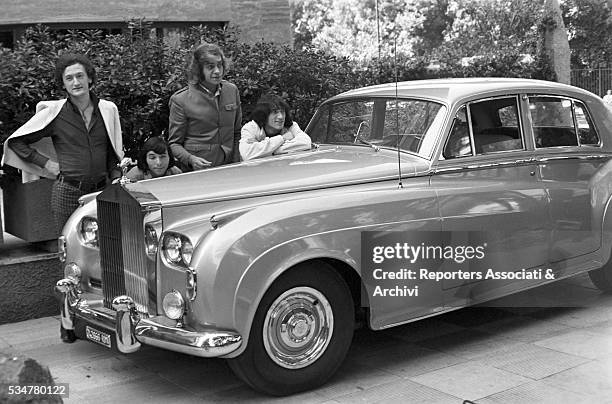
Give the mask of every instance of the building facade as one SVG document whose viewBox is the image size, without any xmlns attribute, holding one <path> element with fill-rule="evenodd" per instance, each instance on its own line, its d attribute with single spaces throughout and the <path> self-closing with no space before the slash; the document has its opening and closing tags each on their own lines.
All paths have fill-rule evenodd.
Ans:
<svg viewBox="0 0 612 404">
<path fill-rule="evenodd" d="M 292 43 L 289 0 L 108 0 L 104 1 L 88 0 L 0 0 L 0 41 L 4 46 L 11 47 L 29 25 L 43 24 L 54 30 L 81 29 L 100 29 L 112 34 L 119 33 L 127 28 L 126 22 L 131 19 L 144 19 L 152 24 L 160 36 L 195 25 L 224 26 L 231 24 L 239 27 L 241 31 L 241 39 L 246 42 L 254 42 L 261 40 L 288 44 Z"/>
</svg>

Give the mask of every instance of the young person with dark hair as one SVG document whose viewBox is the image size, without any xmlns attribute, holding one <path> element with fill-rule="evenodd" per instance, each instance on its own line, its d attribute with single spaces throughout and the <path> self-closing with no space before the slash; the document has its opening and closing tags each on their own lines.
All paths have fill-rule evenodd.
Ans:
<svg viewBox="0 0 612 404">
<path fill-rule="evenodd" d="M 159 137 L 152 137 L 145 142 L 139 152 L 137 162 L 137 166 L 132 168 L 126 175 L 131 181 L 136 181 L 178 174 L 182 172 L 175 164 L 175 160 L 169 147 L 163 138 Z"/>
<path fill-rule="evenodd" d="M 307 150 L 311 148 L 311 139 L 292 119 L 289 105 L 279 96 L 272 94 L 267 94 L 260 98 L 251 114 L 251 120 L 242 127 L 239 148 L 242 160 L 246 160 L 294 151 Z"/>
<path fill-rule="evenodd" d="M 204 43 L 195 47 L 191 53 L 188 68 L 188 87 L 178 91 L 170 98 L 169 131 L 168 141 L 182 171 L 192 171 L 239 161 L 238 146 L 242 116 L 238 89 L 235 85 L 222 79 L 227 70 L 229 63 L 218 45 Z"/>
<path fill-rule="evenodd" d="M 58 100 L 39 102 L 36 108 L 36 114 L 7 139 L 4 145 L 3 163 L 21 169 L 24 182 L 43 177 L 55 179 L 52 189 L 51 208 L 59 234 L 70 216 L 77 207 L 79 197 L 85 194 L 101 190 L 114 179 L 121 175 L 117 165 L 123 156 L 121 130 L 118 110 L 115 104 L 106 100 L 99 99 L 91 90 L 96 81 L 95 67 L 85 55 L 67 53 L 61 55 L 56 63 L 55 82 L 67 92 L 67 98 Z"/>
</svg>

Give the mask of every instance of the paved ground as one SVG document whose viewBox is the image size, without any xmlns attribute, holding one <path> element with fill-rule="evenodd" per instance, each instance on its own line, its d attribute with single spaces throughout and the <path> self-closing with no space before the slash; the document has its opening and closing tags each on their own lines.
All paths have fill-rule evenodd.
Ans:
<svg viewBox="0 0 612 404">
<path fill-rule="evenodd" d="M 255 393 L 235 378 L 222 360 L 205 360 L 148 347 L 128 356 L 115 354 L 100 346 L 82 341 L 63 345 L 58 338 L 59 319 L 52 317 L 0 326 L 0 350 L 18 351 L 47 364 L 57 382 L 70 383 L 70 397 L 66 403 L 95 403 L 240 402 L 352 403 L 356 402 L 459 403 L 466 399 L 480 403 L 612 403 L 612 295 L 600 294 L 584 276 L 497 301 L 487 307 L 471 308 L 381 332 L 362 330 L 357 332 L 347 359 L 336 376 L 320 389 L 284 399 L 274 399 Z M 523 305 L 540 307 L 516 307 Z"/>
</svg>

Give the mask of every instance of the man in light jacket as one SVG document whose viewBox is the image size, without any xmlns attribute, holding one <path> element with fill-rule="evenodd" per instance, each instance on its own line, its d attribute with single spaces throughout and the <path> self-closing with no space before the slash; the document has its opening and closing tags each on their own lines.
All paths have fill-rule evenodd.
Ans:
<svg viewBox="0 0 612 404">
<path fill-rule="evenodd" d="M 55 81 L 68 93 L 66 99 L 39 102 L 36 108 L 36 114 L 8 138 L 4 145 L 3 163 L 22 170 L 22 181 L 27 182 L 43 177 L 55 179 L 52 189 L 51 208 L 58 232 L 61 233 L 64 225 L 78 205 L 78 198 L 84 194 L 99 191 L 121 174 L 117 166 L 123 156 L 121 131 L 118 110 L 114 103 L 97 98 L 90 88 L 95 82 L 95 69 L 87 57 L 80 54 L 63 54 L 58 59 L 55 70 Z"/>
</svg>

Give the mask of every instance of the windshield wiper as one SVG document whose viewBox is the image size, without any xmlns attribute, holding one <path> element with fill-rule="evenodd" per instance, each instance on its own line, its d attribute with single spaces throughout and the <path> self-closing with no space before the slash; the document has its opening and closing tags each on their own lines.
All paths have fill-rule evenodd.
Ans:
<svg viewBox="0 0 612 404">
<path fill-rule="evenodd" d="M 366 121 L 362 121 L 359 125 L 358 129 L 354 137 L 354 143 L 356 144 L 359 142 L 363 144 L 367 145 L 371 147 L 377 152 L 380 150 L 380 147 L 368 141 L 361 137 L 360 132 L 361 129 L 363 125 L 369 126 L 369 125 Z"/>
</svg>

